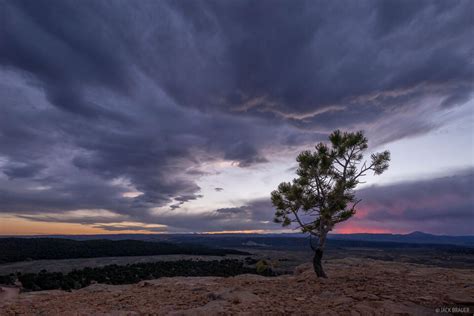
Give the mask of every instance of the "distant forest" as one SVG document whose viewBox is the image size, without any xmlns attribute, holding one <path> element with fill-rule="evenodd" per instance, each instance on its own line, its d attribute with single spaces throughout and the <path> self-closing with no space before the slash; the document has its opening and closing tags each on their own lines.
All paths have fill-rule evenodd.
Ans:
<svg viewBox="0 0 474 316">
<path fill-rule="evenodd" d="M 257 269 L 244 266 L 243 261 L 225 259 L 227 260 L 200 261 L 186 260 L 172 261 L 162 261 L 150 263 L 140 263 L 120 266 L 118 265 L 111 265 L 95 268 L 87 268 L 79 270 L 74 270 L 66 274 L 59 272 L 48 272 L 44 270 L 39 273 L 28 273 L 24 274 L 20 273 L 0 276 L 0 284 L 13 284 L 17 279 L 21 282 L 24 290 L 30 291 L 49 290 L 57 289 L 68 290 L 79 289 L 87 286 L 93 283 L 100 283 L 117 285 L 120 284 L 129 284 L 136 283 L 142 280 L 156 279 L 162 277 L 189 276 L 212 276 L 227 277 L 242 274 L 257 274 Z M 269 276 L 275 275 L 272 271 L 268 269 L 258 273 L 262 275 Z"/>
<path fill-rule="evenodd" d="M 179 254 L 194 255 L 210 255 L 223 256 L 227 254 L 240 254 L 244 255 L 249 253 L 236 250 L 215 248 L 194 244 L 177 244 L 165 242 L 153 242 L 134 240 L 120 240 L 116 241 L 101 239 L 103 240 L 96 240 L 78 241 L 69 239 L 47 238 L 0 238 L 0 263 L 15 262 L 29 260 L 87 258 L 123 256 L 140 256 L 163 255 Z"/>
</svg>

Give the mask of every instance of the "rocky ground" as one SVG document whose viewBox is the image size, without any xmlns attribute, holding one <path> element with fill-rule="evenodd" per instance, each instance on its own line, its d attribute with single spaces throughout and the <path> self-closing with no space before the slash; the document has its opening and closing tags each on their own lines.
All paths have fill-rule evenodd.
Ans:
<svg viewBox="0 0 474 316">
<path fill-rule="evenodd" d="M 470 316 L 474 311 L 474 270 L 440 268 L 404 263 L 386 262 L 367 259 L 351 259 L 330 260 L 325 266 L 330 279 L 317 279 L 308 263 L 295 269 L 295 274 L 276 277 L 264 277 L 253 275 L 243 275 L 229 278 L 209 277 L 195 277 L 189 278 L 179 277 L 145 281 L 132 285 L 113 286 L 96 284 L 74 292 L 52 291 L 22 293 L 15 297 L 4 298 L 0 304 L 0 315 L 138 315 L 142 314 L 175 315 L 297 315 L 441 315 L 454 310 L 467 312 Z"/>
</svg>

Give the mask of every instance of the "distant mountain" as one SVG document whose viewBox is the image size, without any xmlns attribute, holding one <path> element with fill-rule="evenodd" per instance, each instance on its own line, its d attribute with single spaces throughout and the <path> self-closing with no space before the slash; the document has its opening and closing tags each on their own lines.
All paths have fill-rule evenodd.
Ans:
<svg viewBox="0 0 474 316">
<path fill-rule="evenodd" d="M 466 236 L 459 236 L 437 235 L 429 234 L 418 231 L 407 234 L 371 234 L 367 233 L 351 234 L 330 234 L 328 239 L 341 240 L 351 240 L 366 241 L 389 242 L 411 243 L 428 244 L 448 244 L 468 246 L 474 247 L 474 236 L 470 235 Z"/>
<path fill-rule="evenodd" d="M 307 238 L 307 234 L 294 233 L 248 234 L 197 234 L 124 234 L 102 235 L 63 235 L 41 236 L 24 236 L 28 238 L 50 238 L 69 239 L 81 241 L 102 239 L 119 241 L 122 240 L 135 240 L 155 242 L 190 243 L 200 243 L 204 245 L 212 246 L 217 244 L 222 247 L 233 247 L 244 244 L 249 241 L 260 243 L 264 243 L 263 239 L 267 240 L 273 238 L 277 239 Z M 345 234 L 328 234 L 329 240 L 350 241 L 379 242 L 391 242 L 409 244 L 429 244 L 454 245 L 474 247 L 474 235 L 459 236 L 437 235 L 417 231 L 407 234 L 379 234 L 367 233 Z M 2 240 L 0 235 L 0 241 Z"/>
</svg>

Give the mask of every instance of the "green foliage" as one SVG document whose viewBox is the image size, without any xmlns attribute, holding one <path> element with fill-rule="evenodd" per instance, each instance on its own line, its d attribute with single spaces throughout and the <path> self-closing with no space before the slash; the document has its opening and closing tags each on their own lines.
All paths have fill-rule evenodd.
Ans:
<svg viewBox="0 0 474 316">
<path fill-rule="evenodd" d="M 390 151 L 372 154 L 369 162 L 362 162 L 364 153 L 368 146 L 368 141 L 362 131 L 352 133 L 336 130 L 329 137 L 329 145 L 322 143 L 317 144 L 314 151 L 302 151 L 296 159 L 299 165 L 296 172 L 298 177 L 291 182 L 282 182 L 277 189 L 271 193 L 271 200 L 276 209 L 274 221 L 285 226 L 295 223 L 301 228 L 302 232 L 325 238 L 326 234 L 338 223 L 346 220 L 353 216 L 356 211 L 355 207 L 361 201 L 356 199 L 354 190 L 361 181 L 361 177 L 365 176 L 367 172 L 372 171 L 375 175 L 379 175 L 389 168 Z"/>
<path fill-rule="evenodd" d="M 139 263 L 120 266 L 118 265 L 110 265 L 102 267 L 92 268 L 85 268 L 81 270 L 74 270 L 66 274 L 59 272 L 48 272 L 43 270 L 39 273 L 30 273 L 5 276 L 0 276 L 0 280 L 4 280 L 4 284 L 13 284 L 16 278 L 21 282 L 24 289 L 28 291 L 50 290 L 55 289 L 70 290 L 83 288 L 93 283 L 115 284 L 113 285 L 137 283 L 142 280 L 156 279 L 162 277 L 187 276 L 217 276 L 224 277 L 235 276 L 241 274 L 257 274 L 256 269 L 244 266 L 243 262 L 234 259 L 228 260 L 196 261 L 190 260 L 168 261 L 162 261 L 146 263 Z M 262 273 L 264 275 L 272 275 L 267 271 Z"/>
<path fill-rule="evenodd" d="M 257 274 L 268 276 L 274 275 L 274 264 L 270 261 L 264 259 L 260 259 L 256 264 L 256 270 Z"/>
<path fill-rule="evenodd" d="M 6 275 L 0 276 L 0 285 L 13 285 L 16 279 L 14 274 L 9 274 L 11 275 Z"/>
</svg>

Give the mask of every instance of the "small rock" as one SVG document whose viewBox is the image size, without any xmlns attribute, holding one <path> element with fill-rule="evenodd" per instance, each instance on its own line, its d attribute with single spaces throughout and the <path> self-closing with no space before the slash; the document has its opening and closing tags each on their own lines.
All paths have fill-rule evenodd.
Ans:
<svg viewBox="0 0 474 316">
<path fill-rule="evenodd" d="M 312 264 L 310 263 L 304 263 L 306 264 L 297 265 L 299 266 L 295 267 L 293 274 L 295 275 L 299 275 L 303 273 L 312 269 Z"/>
<path fill-rule="evenodd" d="M 146 281 L 142 281 L 138 283 L 137 286 L 140 287 L 148 287 L 152 285 L 150 282 Z"/>
<path fill-rule="evenodd" d="M 212 292 L 207 294 L 207 298 L 212 301 L 213 300 L 217 300 L 222 298 L 217 294 Z"/>
<path fill-rule="evenodd" d="M 325 291 L 321 292 L 318 296 L 318 297 L 323 298 L 333 298 L 337 295 L 336 294 L 328 291 Z"/>
<path fill-rule="evenodd" d="M 381 299 L 377 296 L 373 294 L 368 294 L 366 298 L 372 300 L 379 300 Z"/>
<path fill-rule="evenodd" d="M 349 297 L 341 296 L 343 297 L 339 297 L 331 301 L 334 306 L 343 305 L 347 305 L 353 302 L 354 300 Z"/>
</svg>

